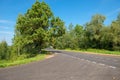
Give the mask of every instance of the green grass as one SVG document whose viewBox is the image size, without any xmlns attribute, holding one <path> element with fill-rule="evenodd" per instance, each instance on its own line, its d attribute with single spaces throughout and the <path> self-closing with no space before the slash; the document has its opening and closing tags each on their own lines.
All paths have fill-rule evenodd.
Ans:
<svg viewBox="0 0 120 80">
<path fill-rule="evenodd" d="M 69 51 L 82 52 L 90 52 L 100 54 L 109 54 L 116 55 L 120 55 L 120 51 L 112 51 L 101 49 L 88 49 L 84 50 L 82 49 L 78 50 L 77 48 L 77 50 L 65 49 L 65 50 Z"/>
<path fill-rule="evenodd" d="M 34 57 L 21 59 L 23 58 L 20 57 L 16 60 L 14 61 L 10 60 L 8 61 L 4 60 L 0 60 L 0 67 L 3 68 L 5 67 L 17 65 L 29 63 L 35 61 L 44 60 L 47 54 L 39 54 Z M 22 55 L 21 54 L 21 56 L 22 56 Z"/>
</svg>

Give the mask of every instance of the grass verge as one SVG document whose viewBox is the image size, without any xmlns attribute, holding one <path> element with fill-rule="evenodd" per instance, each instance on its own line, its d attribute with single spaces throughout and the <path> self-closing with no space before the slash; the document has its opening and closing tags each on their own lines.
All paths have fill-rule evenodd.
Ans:
<svg viewBox="0 0 120 80">
<path fill-rule="evenodd" d="M 89 49 L 83 50 L 85 49 L 76 50 L 66 49 L 64 50 L 69 51 L 82 52 L 92 53 L 101 54 L 107 54 L 116 55 L 120 55 L 120 51 L 112 51 L 101 49 Z"/>
<path fill-rule="evenodd" d="M 34 57 L 21 59 L 18 57 L 18 59 L 13 61 L 11 60 L 1 60 L 0 63 L 0 68 L 4 68 L 5 67 L 18 65 L 23 64 L 25 64 L 35 61 L 43 60 L 49 55 L 51 54 L 47 54 L 43 53 L 44 54 L 39 54 Z M 22 55 L 21 54 L 21 56 L 22 56 Z"/>
</svg>

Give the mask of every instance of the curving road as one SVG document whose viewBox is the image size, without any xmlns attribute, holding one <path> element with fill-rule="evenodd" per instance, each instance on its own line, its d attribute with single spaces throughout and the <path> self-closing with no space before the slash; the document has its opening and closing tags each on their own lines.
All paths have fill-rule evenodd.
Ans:
<svg viewBox="0 0 120 80">
<path fill-rule="evenodd" d="M 52 58 L 47 59 L 42 61 L 35 62 L 29 63 L 31 64 L 26 64 L 18 66 L 6 68 L 2 69 L 1 67 L 0 72 L 0 80 L 120 80 L 120 57 L 118 56 L 109 56 L 101 55 L 81 53 L 75 52 L 71 52 L 58 50 L 46 49 L 49 51 L 56 53 L 54 57 Z"/>
</svg>

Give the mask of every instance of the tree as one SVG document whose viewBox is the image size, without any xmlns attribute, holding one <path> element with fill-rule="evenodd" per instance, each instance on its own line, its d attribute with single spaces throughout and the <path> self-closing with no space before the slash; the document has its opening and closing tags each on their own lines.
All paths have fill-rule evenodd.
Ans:
<svg viewBox="0 0 120 80">
<path fill-rule="evenodd" d="M 111 32 L 113 35 L 113 50 L 119 50 L 120 52 L 120 13 L 117 18 L 117 20 L 113 21 L 111 25 Z"/>
<path fill-rule="evenodd" d="M 80 37 L 82 35 L 83 31 L 83 26 L 82 26 L 78 24 L 77 24 L 74 29 L 74 31 L 76 35 L 76 36 Z"/>
<path fill-rule="evenodd" d="M 57 17 L 57 18 L 55 17 L 54 16 L 51 10 L 47 4 L 43 1 L 43 2 L 36 1 L 35 4 L 33 4 L 31 9 L 28 9 L 26 13 L 23 15 L 19 15 L 17 20 L 15 32 L 14 41 L 13 39 L 14 47 L 18 48 L 13 52 L 17 52 L 18 56 L 19 55 L 23 53 L 37 53 L 41 52 L 41 49 L 45 47 L 46 47 L 46 43 L 47 45 L 50 39 L 50 35 L 53 33 L 58 36 L 61 36 L 64 32 L 63 27 L 64 29 L 64 23 L 61 19 Z M 53 16 L 54 18 L 52 19 Z"/>
<path fill-rule="evenodd" d="M 93 16 L 91 21 L 90 22 L 86 24 L 85 29 L 86 34 L 85 34 L 89 42 L 89 47 L 96 48 L 100 48 L 101 47 L 99 43 L 100 43 L 100 36 L 101 30 L 104 25 L 103 22 L 104 24 L 105 16 L 98 14 L 97 14 Z"/>
<path fill-rule="evenodd" d="M 108 25 L 107 27 L 104 27 L 102 28 L 100 36 L 101 36 L 100 41 L 101 48 L 104 49 L 112 50 L 113 46 L 113 39 L 114 37 L 112 31 L 111 33 L 111 29 Z"/>
<path fill-rule="evenodd" d="M 82 30 L 82 26 L 78 25 L 77 25 L 74 27 L 72 23 L 68 26 L 68 29 L 70 30 L 66 30 L 65 34 L 57 40 L 57 44 L 56 42 L 57 48 L 63 48 L 61 49 L 67 48 L 74 49 L 78 49 L 79 47 L 79 40 L 81 36 L 82 31 L 80 30 Z"/>
<path fill-rule="evenodd" d="M 97 14 L 93 16 L 90 22 L 86 23 L 85 27 L 81 27 L 83 26 L 77 24 L 75 27 L 72 23 L 68 26 L 68 27 L 64 35 L 60 37 L 57 39 L 57 43 L 55 44 L 57 48 L 61 48 L 63 49 L 67 48 L 74 49 L 79 49 L 83 48 L 81 49 L 94 48 L 103 49 L 112 50 L 116 50 L 120 51 L 120 13 L 117 17 L 117 19 L 112 22 L 110 26 L 106 26 L 104 25 L 105 17 L 105 16 L 98 14 Z"/>
<path fill-rule="evenodd" d="M 78 43 L 78 47 L 80 48 L 84 45 L 82 45 L 83 41 L 82 40 L 84 36 L 83 34 L 84 34 L 83 26 L 82 26 L 78 24 L 77 24 L 74 29 L 74 34 L 75 32 L 76 39 Z"/>
<path fill-rule="evenodd" d="M 50 34 L 50 44 L 51 42 L 50 46 L 51 44 L 55 49 L 55 44 L 57 39 L 59 38 L 57 37 L 63 36 L 61 35 L 65 34 L 65 29 L 64 22 L 58 17 L 55 18 L 54 16 L 51 21 Z"/>
<path fill-rule="evenodd" d="M 0 44 L 0 59 L 9 59 L 8 46 L 6 42 L 7 41 L 2 41 Z"/>
</svg>

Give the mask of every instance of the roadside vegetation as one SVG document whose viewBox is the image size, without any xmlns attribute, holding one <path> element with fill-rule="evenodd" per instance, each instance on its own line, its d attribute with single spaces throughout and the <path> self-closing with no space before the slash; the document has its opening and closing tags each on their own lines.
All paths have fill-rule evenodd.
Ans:
<svg viewBox="0 0 120 80">
<path fill-rule="evenodd" d="M 117 20 L 112 21 L 112 23 L 108 26 L 104 25 L 104 22 L 106 18 L 104 15 L 98 14 L 93 15 L 91 20 L 89 21 L 91 22 L 87 22 L 84 26 L 77 24 L 78 25 L 74 25 L 71 23 L 66 30 L 64 35 L 56 39 L 55 46 L 53 46 L 57 49 L 65 49 L 78 50 L 92 52 L 112 54 L 120 54 L 120 13 L 119 13 L 116 19 Z"/>
<path fill-rule="evenodd" d="M 17 65 L 29 63 L 35 61 L 44 60 L 46 58 L 47 54 L 40 54 L 36 55 L 37 56 L 27 58 L 27 56 L 26 55 L 22 55 L 20 56 L 15 60 L 1 60 L 0 63 L 0 67 L 4 68 L 5 67 Z"/>
<path fill-rule="evenodd" d="M 45 57 L 47 54 L 47 52 L 44 52 L 44 55 L 42 49 L 49 46 L 49 45 L 53 45 L 54 43 L 55 38 L 62 36 L 65 32 L 65 28 L 64 23 L 59 17 L 54 16 L 54 15 L 50 8 L 44 1 L 40 2 L 37 0 L 36 1 L 32 6 L 31 8 L 27 10 L 25 14 L 19 14 L 16 22 L 15 29 L 15 34 L 13 39 L 13 43 L 10 47 L 4 40 L 1 42 L 0 43 L 0 67 L 4 67 L 8 66 L 17 65 L 25 63 L 30 63 L 28 62 L 35 61 L 45 59 Z"/>
<path fill-rule="evenodd" d="M 80 49 L 75 50 L 69 49 L 65 49 L 63 50 L 67 51 L 80 52 L 86 53 L 99 54 L 105 54 L 116 55 L 120 55 L 120 51 L 113 51 L 101 49 L 88 49 L 84 50 L 86 49 L 82 49 L 78 50 Z"/>
<path fill-rule="evenodd" d="M 120 15 L 119 13 L 116 19 L 117 20 L 112 21 L 110 25 L 107 26 L 103 24 L 106 18 L 104 15 L 98 14 L 93 15 L 91 20 L 84 25 L 83 26 L 79 24 L 73 25 L 72 22 L 69 26 L 65 27 L 65 24 L 63 20 L 62 20 L 58 17 L 54 16 L 54 15 L 49 6 L 44 1 L 40 2 L 37 0 L 36 1 L 32 6 L 31 8 L 27 10 L 25 14 L 19 14 L 16 22 L 15 29 L 15 34 L 13 39 L 13 43 L 10 47 L 5 41 L 0 42 L 0 67 L 4 67 L 12 65 L 27 63 L 33 61 L 44 59 L 44 56 L 48 53 L 43 54 L 42 49 L 43 49 L 50 46 L 57 49 L 65 49 L 78 50 L 94 52 L 100 53 L 113 54 L 119 54 L 120 50 Z"/>
</svg>

